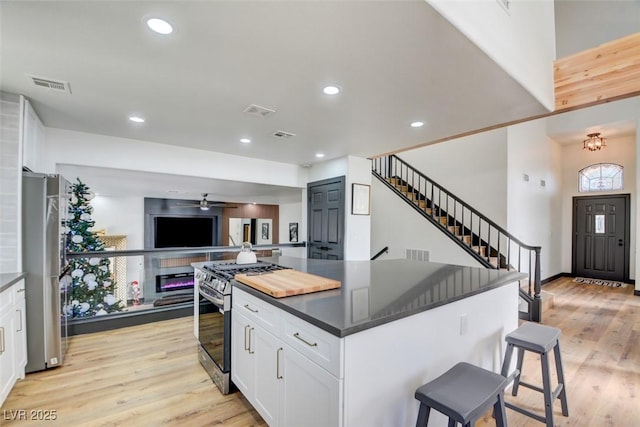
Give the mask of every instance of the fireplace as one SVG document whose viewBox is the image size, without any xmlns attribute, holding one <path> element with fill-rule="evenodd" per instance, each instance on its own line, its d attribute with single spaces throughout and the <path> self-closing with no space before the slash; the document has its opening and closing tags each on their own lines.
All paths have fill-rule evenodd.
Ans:
<svg viewBox="0 0 640 427">
<path fill-rule="evenodd" d="M 156 278 L 156 292 L 158 293 L 175 291 L 187 289 L 192 289 L 194 286 L 194 276 L 193 272 L 186 272 L 184 273 L 157 275 Z"/>
</svg>

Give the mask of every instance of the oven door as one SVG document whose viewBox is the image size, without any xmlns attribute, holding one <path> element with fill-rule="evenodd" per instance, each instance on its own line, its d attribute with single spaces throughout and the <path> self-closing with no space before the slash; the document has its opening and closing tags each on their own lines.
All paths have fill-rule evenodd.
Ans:
<svg viewBox="0 0 640 427">
<path fill-rule="evenodd" d="M 224 299 L 213 298 L 200 291 L 200 294 L 204 299 L 199 308 L 199 338 L 200 344 L 222 373 L 230 372 L 230 346 L 231 326 L 230 311 L 225 309 Z"/>
</svg>

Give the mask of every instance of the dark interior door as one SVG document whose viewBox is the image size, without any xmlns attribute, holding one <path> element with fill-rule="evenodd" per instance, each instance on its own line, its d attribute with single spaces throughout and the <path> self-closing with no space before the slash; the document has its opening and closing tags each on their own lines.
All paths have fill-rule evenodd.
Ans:
<svg viewBox="0 0 640 427">
<path fill-rule="evenodd" d="M 628 279 L 629 271 L 629 219 L 630 195 L 611 195 L 613 196 L 574 197 L 574 226 L 573 259 L 574 275 L 584 277 L 600 279 L 624 281 Z"/>
<path fill-rule="evenodd" d="M 344 212 L 345 208 L 344 194 L 345 190 L 345 176 L 316 182 L 308 184 L 308 228 L 309 232 L 308 247 L 308 257 L 318 259 L 333 259 L 338 260 L 343 259 Z"/>
</svg>

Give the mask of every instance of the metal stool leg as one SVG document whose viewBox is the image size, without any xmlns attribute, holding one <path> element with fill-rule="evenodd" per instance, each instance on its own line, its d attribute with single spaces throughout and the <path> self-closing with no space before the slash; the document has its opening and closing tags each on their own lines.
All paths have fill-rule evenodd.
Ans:
<svg viewBox="0 0 640 427">
<path fill-rule="evenodd" d="M 519 388 L 523 362 L 524 354 L 524 349 L 518 347 L 517 351 L 517 355 L 516 374 L 514 378 L 514 381 L 512 389 L 512 396 L 516 396 Z"/>
<path fill-rule="evenodd" d="M 449 417 L 448 427 L 456 427 L 456 421 L 450 418 Z"/>
<path fill-rule="evenodd" d="M 562 413 L 565 417 L 569 415 L 567 399 L 566 392 L 566 384 L 564 379 L 563 368 L 561 358 L 559 340 L 554 347 L 554 353 L 558 383 L 561 385 L 562 389 L 558 397 L 560 398 L 562 409 Z"/>
<path fill-rule="evenodd" d="M 430 407 L 422 403 L 421 403 L 419 407 L 419 411 L 417 420 L 416 427 L 426 427 L 429 417 L 430 411 Z"/>
<path fill-rule="evenodd" d="M 545 407 L 545 415 L 546 423 L 547 427 L 554 427 L 553 416 L 553 399 L 551 387 L 548 353 L 545 352 L 540 354 L 541 359 L 542 371 L 543 391 Z"/>
<path fill-rule="evenodd" d="M 494 409 L 493 411 L 496 422 L 496 427 L 506 427 L 506 415 L 505 410 L 504 397 L 503 393 L 499 393 L 497 402 L 494 405 Z"/>
</svg>

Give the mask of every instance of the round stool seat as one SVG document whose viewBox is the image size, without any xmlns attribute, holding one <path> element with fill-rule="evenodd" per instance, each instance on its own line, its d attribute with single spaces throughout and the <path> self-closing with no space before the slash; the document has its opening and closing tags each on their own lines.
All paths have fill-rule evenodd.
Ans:
<svg viewBox="0 0 640 427">
<path fill-rule="evenodd" d="M 418 388 L 415 393 L 415 398 L 428 408 L 432 408 L 442 413 L 451 419 L 466 425 L 479 418 L 486 411 L 497 403 L 502 407 L 502 394 L 507 384 L 507 379 L 501 375 L 467 363 L 463 362 L 457 364 L 442 375 Z M 419 417 L 418 425 L 426 425 L 426 420 L 422 424 Z"/>
</svg>

